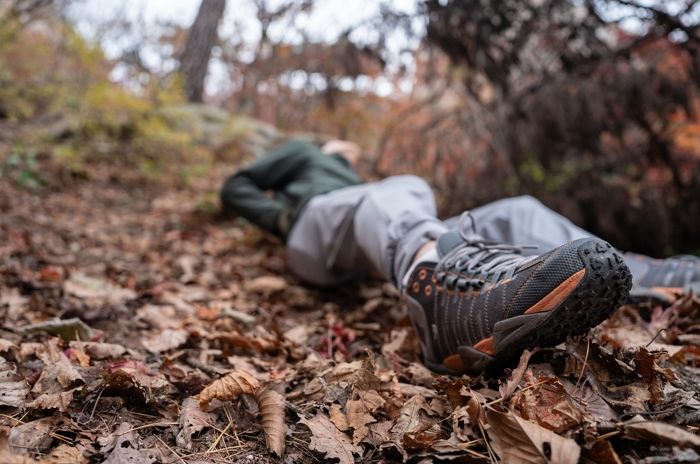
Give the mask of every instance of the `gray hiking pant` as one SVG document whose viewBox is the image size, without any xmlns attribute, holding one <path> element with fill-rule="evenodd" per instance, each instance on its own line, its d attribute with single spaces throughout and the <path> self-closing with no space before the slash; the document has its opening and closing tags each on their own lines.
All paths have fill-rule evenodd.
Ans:
<svg viewBox="0 0 700 464">
<path fill-rule="evenodd" d="M 416 176 L 393 176 L 380 181 L 346 188 L 314 197 L 307 203 L 292 229 L 287 240 L 288 265 L 297 276 L 308 283 L 321 286 L 335 285 L 361 275 L 375 272 L 397 285 L 408 270 L 415 253 L 427 242 L 458 226 L 458 218 L 451 218 L 444 222 L 436 218 L 436 207 L 432 191 L 426 182 Z M 523 196 L 497 201 L 472 210 L 478 233 L 489 240 L 516 245 L 536 245 L 535 253 L 541 253 L 572 240 L 592 235 L 531 197 Z"/>
</svg>

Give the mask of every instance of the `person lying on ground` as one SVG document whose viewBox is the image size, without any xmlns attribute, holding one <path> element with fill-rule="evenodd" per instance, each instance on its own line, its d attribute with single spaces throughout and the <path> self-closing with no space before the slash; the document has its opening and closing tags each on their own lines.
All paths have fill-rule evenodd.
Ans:
<svg viewBox="0 0 700 464">
<path fill-rule="evenodd" d="M 398 287 L 413 325 L 421 339 L 423 362 L 432 370 L 447 374 L 477 373 L 515 357 L 525 348 L 557 345 L 570 336 L 586 332 L 604 320 L 629 297 L 634 280 L 633 296 L 655 295 L 662 298 L 669 292 L 700 281 L 700 258 L 656 260 L 639 255 L 625 255 L 529 196 L 501 199 L 445 221 L 438 220 L 433 192 L 424 180 L 412 175 L 392 176 L 377 182 L 364 183 L 353 168 L 360 156 L 360 149 L 350 142 L 334 141 L 320 147 L 301 140 L 290 141 L 228 178 L 220 194 L 223 208 L 280 237 L 286 243 L 288 266 L 304 283 L 320 286 L 340 286 L 357 277 L 376 272 Z"/>
</svg>

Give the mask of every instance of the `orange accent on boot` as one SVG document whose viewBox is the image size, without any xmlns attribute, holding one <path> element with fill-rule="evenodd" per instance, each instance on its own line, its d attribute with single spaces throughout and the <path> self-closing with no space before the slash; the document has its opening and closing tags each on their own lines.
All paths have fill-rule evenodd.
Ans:
<svg viewBox="0 0 700 464">
<path fill-rule="evenodd" d="M 459 354 L 453 354 L 444 359 L 442 364 L 449 369 L 460 372 L 462 372 L 466 369 Z"/>
<path fill-rule="evenodd" d="M 574 290 L 584 276 L 586 271 L 585 269 L 581 269 L 581 270 L 572 275 L 564 281 L 547 295 L 524 312 L 524 314 L 530 314 L 552 310 L 567 298 Z"/>
<path fill-rule="evenodd" d="M 669 300 L 674 301 L 678 300 L 683 294 L 684 290 L 682 287 L 651 287 L 650 290 L 654 292 L 660 293 L 662 295 L 666 296 Z"/>
<path fill-rule="evenodd" d="M 484 339 L 483 339 L 474 345 L 473 344 L 473 348 L 484 353 L 492 356 L 496 354 L 493 345 L 493 337 L 489 337 Z"/>
</svg>

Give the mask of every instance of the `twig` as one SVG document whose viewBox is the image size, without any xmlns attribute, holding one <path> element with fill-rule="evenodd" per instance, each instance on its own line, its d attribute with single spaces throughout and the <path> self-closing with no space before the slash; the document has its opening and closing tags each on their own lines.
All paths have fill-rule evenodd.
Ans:
<svg viewBox="0 0 700 464">
<path fill-rule="evenodd" d="M 645 348 L 649 347 L 659 336 L 661 333 L 662 332 L 666 331 L 666 329 L 664 328 L 662 328 L 658 330 L 656 334 L 645 346 Z"/>
<path fill-rule="evenodd" d="M 590 338 L 586 338 L 587 342 L 586 352 L 579 376 L 575 387 L 576 391 L 578 389 L 586 369 L 590 346 Z"/>
<path fill-rule="evenodd" d="M 181 456 L 176 452 L 166 443 L 159 437 L 156 434 L 155 436 L 158 441 L 159 441 L 173 454 L 184 464 L 187 464 Z"/>
<path fill-rule="evenodd" d="M 136 427 L 134 427 L 126 431 L 119 433 L 115 433 L 116 436 L 119 436 L 127 434 L 132 432 L 138 430 L 154 427 L 167 426 L 174 425 L 178 425 L 178 422 L 163 422 L 159 421 L 154 423 L 146 424 Z"/>
</svg>

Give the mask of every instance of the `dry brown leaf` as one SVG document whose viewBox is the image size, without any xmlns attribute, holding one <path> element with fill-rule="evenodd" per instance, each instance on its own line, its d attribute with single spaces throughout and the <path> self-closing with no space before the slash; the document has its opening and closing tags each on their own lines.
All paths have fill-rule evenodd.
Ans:
<svg viewBox="0 0 700 464">
<path fill-rule="evenodd" d="M 136 298 L 136 293 L 132 290 L 116 286 L 105 280 L 88 276 L 78 272 L 73 272 L 69 279 L 64 282 L 64 289 L 66 293 L 79 298 L 91 301 L 100 304 L 108 303 L 114 305 Z"/>
<path fill-rule="evenodd" d="M 343 411 L 342 412 L 342 408 L 339 404 L 335 403 L 331 405 L 329 412 L 329 417 L 331 421 L 339 430 L 344 432 L 349 430 L 349 426 L 347 417 Z"/>
<path fill-rule="evenodd" d="M 361 447 L 354 445 L 348 435 L 338 430 L 324 413 L 318 413 L 310 419 L 302 418 L 298 422 L 305 425 L 311 430 L 312 435 L 309 447 L 324 454 L 327 458 L 339 460 L 339 464 L 354 464 L 355 461 L 353 455 L 361 456 L 363 451 Z"/>
<path fill-rule="evenodd" d="M 284 397 L 279 393 L 268 386 L 257 389 L 254 395 L 258 405 L 262 419 L 262 426 L 265 436 L 267 448 L 280 457 L 283 456 L 285 448 L 286 427 L 285 420 L 285 410 Z"/>
<path fill-rule="evenodd" d="M 8 351 L 12 349 L 16 349 L 17 345 L 14 343 L 8 340 L 0 338 L 0 353 L 2 353 Z"/>
<path fill-rule="evenodd" d="M 247 292 L 270 294 L 284 290 L 288 285 L 285 279 L 275 276 L 262 276 L 247 282 L 244 287 Z"/>
<path fill-rule="evenodd" d="M 72 401 L 75 389 L 72 389 L 64 392 L 48 393 L 42 394 L 30 402 L 26 403 L 26 407 L 34 409 L 56 409 L 61 412 L 67 412 Z"/>
<path fill-rule="evenodd" d="M 529 422 L 510 412 L 506 413 L 501 413 L 489 408 L 486 412 L 487 419 L 490 426 L 488 433 L 493 443 L 494 448 L 504 464 L 514 463 L 523 464 L 577 464 L 581 450 L 579 446 L 574 440 L 564 438 L 534 423 Z"/>
<path fill-rule="evenodd" d="M 595 442 L 591 449 L 585 452 L 585 457 L 597 464 L 624 464 L 608 440 L 600 440 Z"/>
<path fill-rule="evenodd" d="M 46 351 L 38 355 L 45 365 L 39 378 L 32 389 L 33 393 L 56 393 L 70 387 L 74 387 L 83 384 L 84 380 L 59 347 L 57 339 L 51 339 L 46 345 Z"/>
<path fill-rule="evenodd" d="M 390 431 L 394 423 L 388 419 L 383 421 L 370 424 L 369 423 L 367 436 L 363 439 L 362 443 L 367 443 L 375 447 L 380 447 L 381 445 L 389 443 L 391 440 L 391 436 Z"/>
<path fill-rule="evenodd" d="M 625 424 L 624 429 L 625 433 L 636 438 L 642 439 L 682 448 L 689 448 L 700 449 L 700 436 L 689 432 L 679 427 L 665 423 L 650 421 L 640 421 Z"/>
<path fill-rule="evenodd" d="M 401 408 L 400 414 L 391 430 L 394 441 L 401 443 L 407 439 L 411 439 L 417 435 L 431 430 L 438 421 L 433 417 L 434 413 L 422 395 L 415 395 L 407 400 Z"/>
<path fill-rule="evenodd" d="M 126 353 L 126 348 L 121 345 L 109 343 L 75 341 L 71 341 L 69 346 L 84 350 L 92 359 L 99 360 L 114 358 L 112 359 L 118 358 Z"/>
<path fill-rule="evenodd" d="M 135 463 L 144 464 L 151 464 L 155 462 L 163 462 L 162 454 L 157 448 L 140 448 L 140 441 L 137 437 L 135 430 L 129 423 L 123 421 L 114 433 L 100 439 L 100 444 L 103 444 L 102 452 L 105 453 L 110 450 L 112 451 L 107 457 L 103 464 L 131 464 Z"/>
<path fill-rule="evenodd" d="M 28 450 L 35 451 L 45 451 L 49 449 L 53 442 L 53 438 L 50 434 L 53 428 L 59 420 L 57 417 L 46 417 L 37 420 L 20 424 L 12 428 L 9 435 L 9 451 L 12 453 L 24 453 Z"/>
<path fill-rule="evenodd" d="M 358 392 L 358 400 L 348 400 L 346 404 L 346 412 L 348 424 L 353 430 L 353 444 L 357 445 L 365 438 L 368 432 L 367 425 L 376 421 L 372 414 L 386 402 L 375 390 L 363 391 Z"/>
<path fill-rule="evenodd" d="M 581 423 L 584 417 L 583 411 L 574 401 L 556 377 L 544 377 L 545 384 L 543 378 L 531 379 L 537 382 L 535 387 L 518 393 L 514 397 L 520 406 L 520 413 L 524 419 L 533 421 L 544 427 L 557 433 L 561 433 Z"/>
<path fill-rule="evenodd" d="M 82 449 L 78 447 L 72 447 L 65 444 L 61 444 L 48 455 L 41 459 L 40 464 L 84 464 L 88 463 L 88 459 L 85 456 Z"/>
<path fill-rule="evenodd" d="M 187 331 L 182 329 L 167 329 L 156 334 L 148 339 L 142 341 L 142 345 L 150 352 L 156 354 L 177 348 L 186 342 L 189 335 Z"/>
<path fill-rule="evenodd" d="M 223 401 L 232 400 L 243 394 L 253 395 L 260 385 L 257 379 L 247 372 L 242 370 L 234 370 L 223 377 L 213 382 L 202 390 L 197 397 L 201 407 L 205 409 L 214 398 Z"/>
<path fill-rule="evenodd" d="M 218 415 L 201 410 L 199 403 L 195 398 L 189 397 L 184 400 L 178 421 L 178 425 L 180 429 L 176 438 L 176 444 L 181 448 L 192 449 L 192 442 L 191 438 L 193 434 L 199 432 L 208 426 L 215 423 Z"/>
<path fill-rule="evenodd" d="M 527 368 L 531 356 L 539 350 L 535 349 L 532 351 L 524 350 L 520 358 L 518 366 L 512 372 L 507 382 L 499 387 L 499 389 L 501 396 L 504 400 L 510 397 L 514 393 L 520 382 Z"/>
<path fill-rule="evenodd" d="M 0 357 L 0 405 L 14 407 L 18 408 L 24 406 L 25 399 L 29 391 L 29 386 L 23 377 L 17 373 L 11 364 L 2 357 Z"/>
</svg>

